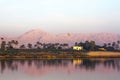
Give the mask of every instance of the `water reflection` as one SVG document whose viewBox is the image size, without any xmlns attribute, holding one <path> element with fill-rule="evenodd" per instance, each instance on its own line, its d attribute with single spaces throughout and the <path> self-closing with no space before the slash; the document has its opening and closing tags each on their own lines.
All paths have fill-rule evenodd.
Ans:
<svg viewBox="0 0 120 80">
<path fill-rule="evenodd" d="M 54 68 L 55 70 L 55 68 L 63 70 L 70 68 L 70 70 L 74 70 L 75 69 L 80 70 L 78 69 L 83 70 L 89 71 L 87 70 L 94 71 L 95 71 L 96 68 L 100 66 L 103 66 L 104 70 L 107 69 L 112 68 L 114 70 L 120 71 L 120 59 L 73 59 L 75 60 L 69 59 L 59 59 L 55 60 L 0 60 L 0 70 L 1 74 L 5 72 L 4 71 L 8 70 L 13 71 L 17 71 L 19 69 L 27 71 L 31 72 L 29 71 L 32 70 L 32 72 L 37 73 L 34 71 L 41 71 L 46 72 Z"/>
<path fill-rule="evenodd" d="M 76 68 L 78 68 L 88 70 L 93 70 L 94 71 L 97 67 L 102 65 L 104 68 L 105 69 L 111 68 L 118 71 L 120 70 L 120 59 L 92 59 L 94 60 L 87 59 L 83 59 L 81 64 L 76 64 Z"/>
</svg>

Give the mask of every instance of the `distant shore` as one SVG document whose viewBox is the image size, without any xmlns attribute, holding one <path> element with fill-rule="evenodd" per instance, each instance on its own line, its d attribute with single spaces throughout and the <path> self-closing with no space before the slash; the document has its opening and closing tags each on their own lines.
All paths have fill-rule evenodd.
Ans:
<svg viewBox="0 0 120 80">
<path fill-rule="evenodd" d="M 114 52 L 102 51 L 104 52 L 100 51 L 95 51 L 97 52 L 91 51 L 93 52 L 88 52 L 87 55 L 91 57 L 120 57 L 120 52 Z"/>
<path fill-rule="evenodd" d="M 100 51 L 94 51 L 90 52 L 66 52 L 54 53 L 50 52 L 52 53 L 48 52 L 40 52 L 32 53 L 34 52 L 28 53 L 27 54 L 25 53 L 18 54 L 12 55 L 0 55 L 0 59 L 67 59 L 82 58 L 120 58 L 120 52 L 114 52 Z"/>
</svg>

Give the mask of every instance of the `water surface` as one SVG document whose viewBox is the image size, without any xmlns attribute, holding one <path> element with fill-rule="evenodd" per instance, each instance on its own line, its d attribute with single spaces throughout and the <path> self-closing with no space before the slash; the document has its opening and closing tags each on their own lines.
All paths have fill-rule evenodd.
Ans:
<svg viewBox="0 0 120 80">
<path fill-rule="evenodd" d="M 120 60 L 119 58 L 113 59 L 106 59 L 102 58 L 104 59 L 65 59 L 47 60 L 0 60 L 0 80 L 120 80 Z"/>
</svg>

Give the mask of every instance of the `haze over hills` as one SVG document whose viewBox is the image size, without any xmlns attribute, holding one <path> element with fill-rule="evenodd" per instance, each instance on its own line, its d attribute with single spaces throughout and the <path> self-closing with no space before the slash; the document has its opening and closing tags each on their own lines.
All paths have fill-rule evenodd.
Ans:
<svg viewBox="0 0 120 80">
<path fill-rule="evenodd" d="M 42 30 L 38 29 L 36 30 L 32 30 L 25 33 L 19 36 L 14 37 L 6 36 L 2 36 L 0 37 L 4 37 L 6 41 L 13 40 L 11 39 L 18 40 L 20 45 L 22 44 L 26 44 L 30 43 L 34 44 L 38 41 L 42 43 L 67 43 L 71 46 L 72 44 L 73 46 L 75 42 L 83 42 L 87 40 L 91 41 L 92 40 L 93 40 L 97 43 L 95 44 L 103 45 L 105 43 L 111 42 L 110 43 L 120 40 L 120 34 L 104 33 L 96 33 L 86 34 L 76 33 L 72 34 L 74 33 L 59 34 L 52 34 Z"/>
</svg>

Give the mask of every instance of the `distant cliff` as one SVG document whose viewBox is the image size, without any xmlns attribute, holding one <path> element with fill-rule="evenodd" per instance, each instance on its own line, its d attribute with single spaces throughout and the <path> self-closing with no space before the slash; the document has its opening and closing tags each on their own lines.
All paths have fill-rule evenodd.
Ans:
<svg viewBox="0 0 120 80">
<path fill-rule="evenodd" d="M 111 42 L 110 43 L 120 40 L 120 34 L 104 33 L 96 33 L 86 34 L 76 33 L 72 34 L 74 33 L 59 34 L 55 35 L 57 34 L 52 34 L 42 30 L 37 29 L 39 30 L 32 30 L 25 33 L 19 36 L 14 37 L 6 36 L 2 36 L 0 37 L 4 37 L 6 41 L 12 40 L 13 39 L 18 40 L 20 45 L 22 44 L 26 44 L 30 43 L 34 44 L 38 41 L 42 43 L 68 43 L 70 45 L 74 45 L 75 42 L 83 42 L 87 40 L 91 41 L 92 40 L 93 40 L 97 43 L 95 44 L 103 45 L 105 43 Z"/>
</svg>

